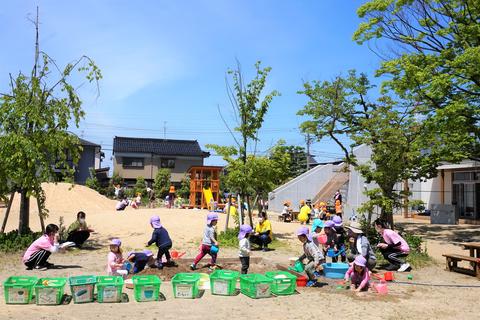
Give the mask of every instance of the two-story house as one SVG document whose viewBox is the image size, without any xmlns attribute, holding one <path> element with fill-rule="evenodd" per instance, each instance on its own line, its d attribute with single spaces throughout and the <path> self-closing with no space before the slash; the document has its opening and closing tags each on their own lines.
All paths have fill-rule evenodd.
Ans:
<svg viewBox="0 0 480 320">
<path fill-rule="evenodd" d="M 134 184 L 138 176 L 144 177 L 146 181 L 153 182 L 159 169 L 164 168 L 170 169 L 171 173 L 171 181 L 178 186 L 190 167 L 195 166 L 202 166 L 204 159 L 210 155 L 209 153 L 201 150 L 199 143 L 195 140 L 184 140 L 162 139 L 123 137 L 115 137 L 113 144 L 113 164 L 114 172 L 118 173 L 125 181 L 128 184 Z"/>
</svg>

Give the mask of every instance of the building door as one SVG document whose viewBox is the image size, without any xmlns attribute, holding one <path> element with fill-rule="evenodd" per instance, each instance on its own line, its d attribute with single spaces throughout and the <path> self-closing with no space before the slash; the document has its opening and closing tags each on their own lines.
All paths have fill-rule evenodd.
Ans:
<svg viewBox="0 0 480 320">
<path fill-rule="evenodd" d="M 460 218 L 476 219 L 480 218 L 478 212 L 480 208 L 480 183 L 454 183 L 453 186 L 453 203 L 456 205 Z"/>
</svg>

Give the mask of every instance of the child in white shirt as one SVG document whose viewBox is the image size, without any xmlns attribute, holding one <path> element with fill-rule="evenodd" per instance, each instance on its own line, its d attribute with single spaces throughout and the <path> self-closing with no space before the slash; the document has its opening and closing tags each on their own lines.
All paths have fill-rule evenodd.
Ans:
<svg viewBox="0 0 480 320">
<path fill-rule="evenodd" d="M 238 236 L 239 242 L 239 257 L 241 264 L 241 273 L 243 274 L 247 274 L 249 266 L 250 256 L 250 250 L 251 250 L 249 238 L 250 234 L 253 230 L 251 226 L 245 224 L 240 227 L 240 231 Z"/>
</svg>

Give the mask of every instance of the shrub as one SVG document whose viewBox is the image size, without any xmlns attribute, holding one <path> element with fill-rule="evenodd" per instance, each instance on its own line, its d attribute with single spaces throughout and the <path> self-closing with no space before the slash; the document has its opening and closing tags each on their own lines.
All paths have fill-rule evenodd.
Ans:
<svg viewBox="0 0 480 320">
<path fill-rule="evenodd" d="M 7 233 L 0 233 L 0 252 L 4 252 L 6 253 L 19 251 L 24 250 L 34 241 L 42 235 L 42 232 L 32 232 L 29 228 L 26 233 L 22 235 L 18 235 L 18 230 L 14 230 Z"/>
<path fill-rule="evenodd" d="M 171 173 L 169 169 L 164 168 L 159 170 L 155 178 L 153 186 L 153 190 L 155 191 L 155 196 L 158 198 L 163 199 L 168 193 L 170 185 Z"/>
<path fill-rule="evenodd" d="M 90 188 L 94 190 L 99 191 L 100 189 L 100 184 L 96 176 L 96 173 L 94 168 L 90 168 L 89 170 L 90 174 L 90 177 L 86 179 L 85 185 Z"/>
<path fill-rule="evenodd" d="M 134 187 L 134 191 L 135 197 L 139 192 L 141 195 L 142 196 L 146 196 L 146 183 L 144 177 L 140 176 L 138 177 L 137 177 L 135 186 Z"/>
<path fill-rule="evenodd" d="M 111 178 L 111 184 L 114 186 L 119 185 L 123 185 L 124 181 L 122 177 L 116 172 L 114 172 Z"/>
<path fill-rule="evenodd" d="M 236 228 L 229 228 L 225 233 L 224 231 L 220 232 L 218 236 L 218 240 L 219 244 L 223 247 L 238 247 L 238 241 L 239 243 L 238 237 L 239 231 L 239 227 L 234 227 Z"/>
</svg>

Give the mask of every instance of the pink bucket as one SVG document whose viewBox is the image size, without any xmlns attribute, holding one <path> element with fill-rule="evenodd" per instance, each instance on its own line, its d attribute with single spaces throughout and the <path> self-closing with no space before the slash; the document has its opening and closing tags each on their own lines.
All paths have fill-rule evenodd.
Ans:
<svg viewBox="0 0 480 320">
<path fill-rule="evenodd" d="M 387 284 L 383 279 L 382 281 L 378 283 L 374 283 L 373 285 L 374 289 L 378 292 L 376 293 L 384 295 L 388 294 L 388 288 Z"/>
</svg>

